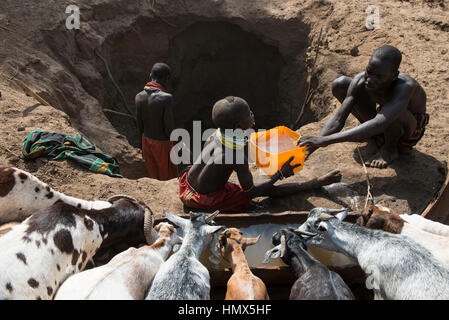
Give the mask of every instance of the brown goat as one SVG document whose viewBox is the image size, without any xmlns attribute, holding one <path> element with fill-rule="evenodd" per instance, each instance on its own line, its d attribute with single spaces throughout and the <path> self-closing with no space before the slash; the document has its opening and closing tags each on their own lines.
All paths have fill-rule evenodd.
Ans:
<svg viewBox="0 0 449 320">
<path fill-rule="evenodd" d="M 356 224 L 367 227 L 373 229 L 379 229 L 388 232 L 396 234 L 400 234 L 404 225 L 405 221 L 393 210 L 387 207 L 379 205 L 368 205 L 362 212 L 359 218 L 357 219 Z"/>
<path fill-rule="evenodd" d="M 233 274 L 227 282 L 227 290 L 225 300 L 269 300 L 269 298 L 266 287 L 262 280 L 253 274 L 249 267 L 245 256 L 244 251 L 248 245 L 252 245 L 258 242 L 260 235 L 256 238 L 244 238 L 242 233 L 237 228 L 228 228 L 221 234 L 219 236 L 218 246 L 221 254 L 226 261 L 230 262 L 232 266 Z"/>
</svg>

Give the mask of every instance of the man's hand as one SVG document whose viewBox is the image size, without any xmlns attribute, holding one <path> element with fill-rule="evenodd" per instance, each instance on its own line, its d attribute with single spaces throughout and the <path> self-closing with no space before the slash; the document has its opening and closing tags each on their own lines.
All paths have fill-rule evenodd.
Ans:
<svg viewBox="0 0 449 320">
<path fill-rule="evenodd" d="M 311 145 L 307 145 L 306 147 L 306 151 L 305 160 L 307 160 L 310 155 L 319 148 L 317 147 L 312 147 Z"/>
<path fill-rule="evenodd" d="M 297 164 L 292 166 L 290 163 L 293 161 L 294 157 L 293 155 L 291 158 L 284 163 L 280 170 L 284 178 L 287 178 L 293 175 L 295 175 L 294 174 L 293 170 L 301 165 L 302 164 Z"/>
<path fill-rule="evenodd" d="M 316 149 L 320 147 L 324 147 L 328 145 L 328 144 L 326 141 L 326 137 L 322 136 L 303 136 L 305 137 L 301 137 L 297 143 L 300 147 L 305 146 L 309 146 Z"/>
</svg>

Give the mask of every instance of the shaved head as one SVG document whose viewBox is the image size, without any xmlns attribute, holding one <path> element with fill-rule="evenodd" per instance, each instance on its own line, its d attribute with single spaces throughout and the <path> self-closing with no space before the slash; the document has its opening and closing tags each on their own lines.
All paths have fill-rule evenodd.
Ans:
<svg viewBox="0 0 449 320">
<path fill-rule="evenodd" d="M 165 80 L 169 78 L 171 74 L 171 70 L 169 66 L 167 64 L 163 63 L 155 63 L 152 68 L 150 76 L 152 80 Z"/>
<path fill-rule="evenodd" d="M 212 119 L 216 127 L 223 129 L 235 129 L 240 126 L 241 129 L 243 123 L 247 120 L 251 113 L 248 103 L 243 99 L 238 97 L 230 96 L 216 102 L 212 110 Z"/>
<path fill-rule="evenodd" d="M 395 71 L 399 69 L 400 64 L 402 60 L 402 55 L 400 51 L 395 47 L 390 45 L 384 45 L 375 50 L 375 51 L 372 56 L 372 58 L 377 58 L 383 61 L 388 61 L 391 65 Z"/>
</svg>

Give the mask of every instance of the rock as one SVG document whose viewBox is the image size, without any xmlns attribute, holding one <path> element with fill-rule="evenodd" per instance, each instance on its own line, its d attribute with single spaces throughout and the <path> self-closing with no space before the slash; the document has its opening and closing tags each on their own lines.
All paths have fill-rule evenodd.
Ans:
<svg viewBox="0 0 449 320">
<path fill-rule="evenodd" d="M 350 51 L 351 56 L 359 56 L 359 51 L 358 46 L 354 46 Z"/>
</svg>

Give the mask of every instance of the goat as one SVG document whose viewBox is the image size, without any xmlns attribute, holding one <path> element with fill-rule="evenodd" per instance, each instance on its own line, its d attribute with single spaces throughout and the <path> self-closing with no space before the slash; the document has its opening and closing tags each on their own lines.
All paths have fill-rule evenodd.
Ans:
<svg viewBox="0 0 449 320">
<path fill-rule="evenodd" d="M 390 208 L 380 205 L 369 205 L 362 212 L 356 223 L 361 226 L 365 226 L 372 229 L 379 229 L 388 232 L 408 236 L 430 251 L 437 259 L 446 264 L 449 264 L 449 237 L 446 237 L 422 230 L 420 226 L 429 230 L 439 231 L 444 230 L 439 223 L 433 222 L 424 218 L 419 219 L 413 218 L 409 220 L 413 223 L 406 222 L 410 219 L 408 215 L 400 215 Z"/>
<path fill-rule="evenodd" d="M 18 225 L 13 226 L 11 230 L 0 238 L 0 299 L 51 299 L 59 287 L 67 277 L 84 269 L 87 263 L 101 246 L 106 247 L 114 244 L 119 241 L 125 241 L 129 238 L 141 237 L 151 243 L 152 212 L 147 206 L 130 197 L 118 196 L 113 199 L 110 207 L 102 210 L 86 210 L 61 202 L 35 213 Z"/>
<path fill-rule="evenodd" d="M 421 215 L 415 214 L 407 215 L 409 214 L 401 214 L 400 217 L 411 225 L 417 228 L 427 232 L 445 237 L 449 237 L 449 226 L 444 224 L 427 219 Z"/>
<path fill-rule="evenodd" d="M 59 201 L 66 203 L 79 208 L 89 210 L 94 209 L 98 210 L 110 207 L 111 203 L 107 201 L 98 200 L 90 201 L 80 199 L 68 196 L 51 188 L 49 185 L 41 181 L 31 174 L 27 172 L 14 167 L 6 166 L 0 166 L 0 224 L 11 222 L 21 222 L 35 212 L 48 207 Z"/>
<path fill-rule="evenodd" d="M 198 260 L 202 252 L 209 244 L 212 239 L 213 234 L 224 228 L 224 226 L 217 226 L 209 225 L 219 212 L 217 211 L 209 215 L 201 213 L 194 213 L 190 212 L 190 219 L 184 219 L 178 216 L 168 213 L 164 210 L 164 214 L 169 221 L 182 228 L 184 237 L 181 248 L 162 264 L 154 279 L 145 300 L 206 300 L 210 299 L 210 277 L 209 272 L 205 266 Z"/>
<path fill-rule="evenodd" d="M 182 243 L 182 239 L 178 236 L 174 227 L 168 223 L 162 222 L 153 229 L 158 233 L 158 239 L 152 245 L 139 248 L 131 248 L 115 256 L 108 264 L 92 269 L 81 272 L 68 278 L 62 285 L 56 293 L 55 300 L 143 300 L 154 277 L 160 266 L 167 258 L 171 252 L 174 245 Z"/>
<path fill-rule="evenodd" d="M 227 288 L 225 300 L 269 300 L 269 296 L 265 285 L 261 279 L 252 273 L 248 265 L 244 252 L 247 246 L 256 244 L 260 238 L 260 234 L 257 238 L 244 238 L 242 233 L 237 228 L 229 228 L 219 235 L 217 246 L 222 256 L 226 261 L 230 262 L 232 266 L 233 274 L 227 282 Z"/>
<path fill-rule="evenodd" d="M 336 273 L 329 270 L 326 266 L 309 254 L 307 248 L 301 235 L 297 233 L 293 228 L 282 229 L 274 234 L 272 238 L 272 242 L 276 247 L 266 252 L 263 263 L 268 263 L 270 258 L 277 258 L 281 257 L 285 264 L 290 265 L 297 277 L 291 289 L 289 299 L 292 300 L 355 300 L 354 296 L 352 292 L 340 276 Z"/>
<path fill-rule="evenodd" d="M 296 230 L 301 234 L 305 233 L 306 245 L 312 245 L 343 253 L 359 264 L 368 276 L 367 280 L 368 288 L 374 290 L 375 299 L 449 299 L 449 267 L 439 261 L 425 248 L 408 237 L 371 229 L 354 224 L 343 222 L 348 213 L 348 209 L 336 210 L 315 208 L 310 211 L 307 221 Z"/>
</svg>

